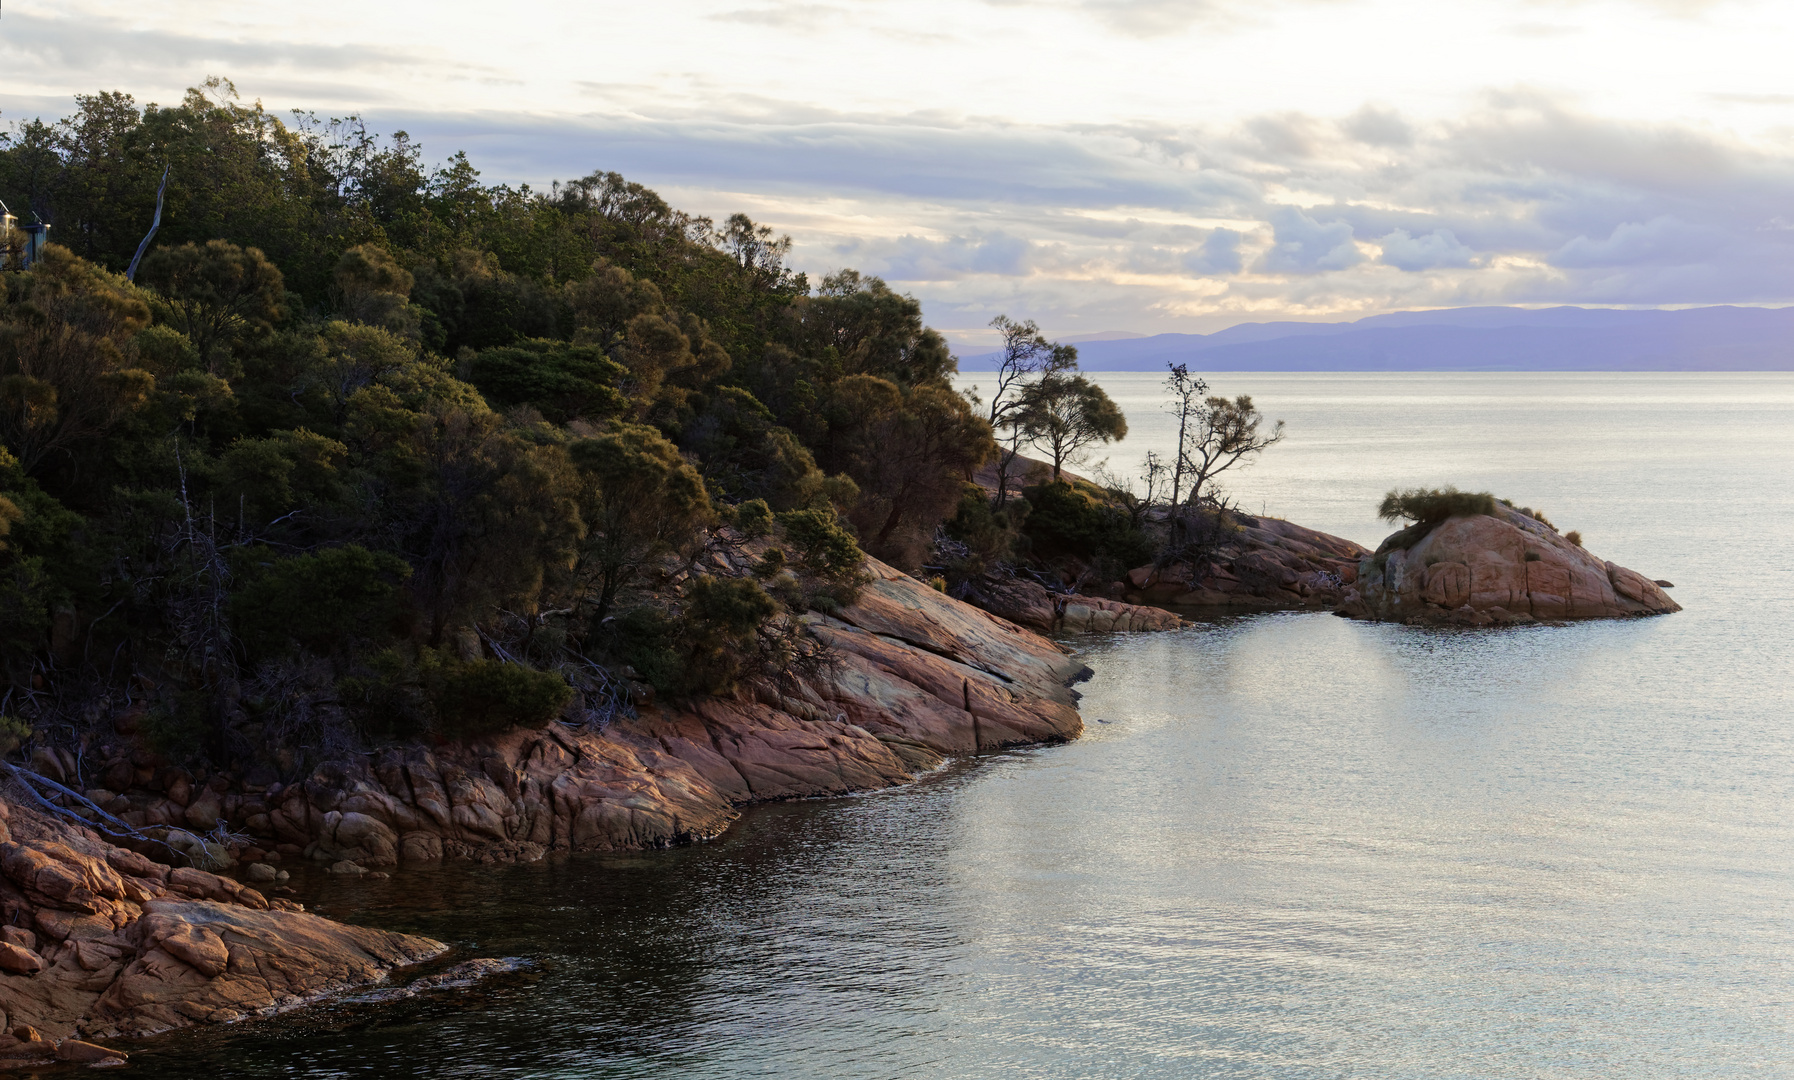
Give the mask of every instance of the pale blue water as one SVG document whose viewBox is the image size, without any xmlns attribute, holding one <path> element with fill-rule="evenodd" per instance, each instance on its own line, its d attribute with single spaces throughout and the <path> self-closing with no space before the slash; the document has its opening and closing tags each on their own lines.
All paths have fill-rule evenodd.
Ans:
<svg viewBox="0 0 1794 1080">
<path fill-rule="evenodd" d="M 852 799 L 758 808 L 718 842 L 668 853 L 564 859 L 544 866 L 409 873 L 324 898 L 332 913 L 459 940 L 474 954 L 532 954 L 556 965 L 541 983 L 420 1011 L 341 1010 L 154 1041 L 132 1063 L 142 1075 L 921 1078 L 1337 1078 L 1774 1077 L 1794 1075 L 1794 603 L 1794 376 L 1531 375 L 1216 376 L 1217 391 L 1252 393 L 1291 425 L 1291 438 L 1233 484 L 1241 502 L 1374 544 L 1374 501 L 1391 484 L 1456 482 L 1540 507 L 1602 555 L 1674 582 L 1684 613 L 1654 620 L 1473 632 L 1367 625 L 1318 614 L 1257 616 L 1165 635 L 1084 639 L 1086 737 L 1077 743 L 963 762 L 914 787 Z M 1155 377 L 1103 376 L 1134 419 L 1130 458 L 1155 436 L 1137 395 Z"/>
</svg>

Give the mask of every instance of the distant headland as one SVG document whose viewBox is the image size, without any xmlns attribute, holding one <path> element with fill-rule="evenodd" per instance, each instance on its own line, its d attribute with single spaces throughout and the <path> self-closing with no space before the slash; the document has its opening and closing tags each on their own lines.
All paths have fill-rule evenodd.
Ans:
<svg viewBox="0 0 1794 1080">
<path fill-rule="evenodd" d="M 1794 308 L 1715 307 L 1674 310 L 1478 307 L 1390 313 L 1347 322 L 1247 322 L 1212 334 L 1090 335 L 1077 343 L 1080 367 L 1086 371 L 1159 371 L 1174 362 L 1216 371 L 1794 371 Z M 962 349 L 961 371 L 992 370 L 1000 354 Z"/>
</svg>

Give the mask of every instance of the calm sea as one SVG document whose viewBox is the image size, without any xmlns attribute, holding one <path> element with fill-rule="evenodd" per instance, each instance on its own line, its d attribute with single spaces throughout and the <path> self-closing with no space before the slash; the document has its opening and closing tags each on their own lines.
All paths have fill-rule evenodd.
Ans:
<svg viewBox="0 0 1794 1080">
<path fill-rule="evenodd" d="M 1079 743 L 963 761 L 908 789 L 849 799 L 757 808 L 716 843 L 631 857 L 580 856 L 535 866 L 408 873 L 320 897 L 329 913 L 455 940 L 477 955 L 529 954 L 553 965 L 541 982 L 451 1003 L 386 1009 L 343 1007 L 152 1042 L 132 1062 L 139 1075 L 796 1078 L 1532 1078 L 1779 1077 L 1794 1071 L 1794 375 L 1270 375 L 1212 377 L 1216 392 L 1252 394 L 1290 437 L 1228 485 L 1241 504 L 1374 545 L 1376 499 L 1392 485 L 1455 483 L 1539 508 L 1601 555 L 1674 583 L 1684 613 L 1654 620 L 1473 632 L 1358 624 L 1319 613 L 1252 616 L 1163 635 L 1082 639 L 1088 733 Z M 1104 375 L 1134 428 L 1107 456 L 1119 468 L 1167 437 L 1153 376 Z"/>
</svg>

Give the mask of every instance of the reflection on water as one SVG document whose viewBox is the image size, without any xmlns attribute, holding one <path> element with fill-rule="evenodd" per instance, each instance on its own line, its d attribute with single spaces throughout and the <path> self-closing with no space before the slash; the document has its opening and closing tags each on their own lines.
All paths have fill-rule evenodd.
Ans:
<svg viewBox="0 0 1794 1080">
<path fill-rule="evenodd" d="M 338 1009 L 154 1041 L 131 1064 L 142 1076 L 913 1077 L 1276 1077 L 1457 1078 L 1763 1076 L 1794 1074 L 1789 988 L 1794 982 L 1794 866 L 1790 555 L 1791 402 L 1747 422 L 1743 405 L 1724 402 L 1684 418 L 1692 430 L 1732 430 L 1700 468 L 1655 472 L 1657 433 L 1585 419 L 1615 449 L 1548 508 L 1569 527 L 1627 537 L 1636 567 L 1676 579 L 1686 612 L 1662 619 L 1476 632 L 1365 625 L 1314 613 L 1242 618 L 1165 635 L 1085 641 L 1087 736 L 1078 743 L 963 762 L 909 789 L 843 800 L 759 807 L 719 842 L 672 852 L 401 874 L 391 881 L 330 885 L 330 914 L 447 938 L 480 955 L 526 954 L 554 962 L 541 982 L 466 1001 L 375 1012 Z M 1459 403 L 1458 439 L 1482 438 L 1487 470 L 1521 472 L 1511 432 L 1479 432 L 1473 400 Z"/>
</svg>

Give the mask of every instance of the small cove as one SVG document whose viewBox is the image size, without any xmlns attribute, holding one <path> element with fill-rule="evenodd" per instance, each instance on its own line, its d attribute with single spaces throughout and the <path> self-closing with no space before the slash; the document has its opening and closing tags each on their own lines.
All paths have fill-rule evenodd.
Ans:
<svg viewBox="0 0 1794 1080">
<path fill-rule="evenodd" d="M 1774 1075 L 1794 1065 L 1786 991 L 1794 974 L 1794 831 L 1786 817 L 1794 782 L 1790 526 L 1794 526 L 1794 380 L 1784 376 L 1215 376 L 1217 392 L 1252 392 L 1293 434 L 1235 486 L 1243 504 L 1374 545 L 1374 498 L 1394 484 L 1456 482 L 1538 505 L 1604 556 L 1676 582 L 1685 613 L 1661 619 L 1474 633 L 1365 625 L 1314 613 L 1228 619 L 1168 635 L 1084 639 L 1086 736 L 1076 743 L 961 761 L 909 788 L 839 800 L 756 807 L 719 841 L 666 852 L 565 858 L 534 866 L 405 871 L 390 881 L 331 885 L 320 902 L 331 916 L 443 937 L 474 955 L 529 955 L 551 964 L 541 981 L 469 999 L 380 1011 L 337 1005 L 267 1022 L 169 1036 L 140 1047 L 129 1071 L 146 1076 L 911 1077 L 1628 1077 Z M 1102 376 L 1135 421 L 1127 461 L 1153 444 L 1152 376 Z"/>
</svg>

